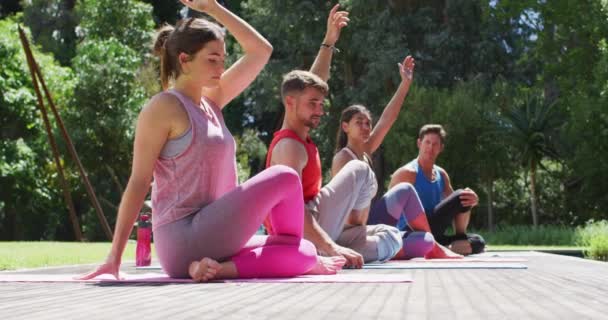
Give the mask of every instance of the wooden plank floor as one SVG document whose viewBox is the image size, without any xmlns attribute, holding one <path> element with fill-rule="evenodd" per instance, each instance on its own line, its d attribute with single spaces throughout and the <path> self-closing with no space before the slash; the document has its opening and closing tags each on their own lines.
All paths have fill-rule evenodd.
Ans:
<svg viewBox="0 0 608 320">
<path fill-rule="evenodd" d="M 401 272 L 412 276 L 414 283 L 384 284 L 331 283 L 305 284 L 284 283 L 266 284 L 256 283 L 226 284 L 222 283 L 202 284 L 96 284 L 70 283 L 0 283 L 0 319 L 176 319 L 467 319 L 608 319 L 608 263 L 590 261 L 577 258 L 532 252 L 499 253 L 507 257 L 525 257 L 527 270 L 481 270 L 477 269 L 421 270 L 346 270 L 342 272 L 390 273 Z M 88 270 L 90 266 L 22 271 L 18 273 L 76 273 Z M 126 266 L 124 271 L 131 272 L 133 268 Z"/>
</svg>

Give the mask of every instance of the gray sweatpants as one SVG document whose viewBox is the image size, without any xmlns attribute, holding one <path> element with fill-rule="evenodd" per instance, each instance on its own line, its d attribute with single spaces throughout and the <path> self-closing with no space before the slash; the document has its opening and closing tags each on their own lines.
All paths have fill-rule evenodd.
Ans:
<svg viewBox="0 0 608 320">
<path fill-rule="evenodd" d="M 359 160 L 354 160 L 348 162 L 328 184 L 322 188 L 315 198 L 306 203 L 306 209 L 310 211 L 319 224 L 338 245 L 350 248 L 361 254 L 366 262 L 379 261 L 386 261 L 393 257 L 402 247 L 402 239 L 398 229 L 392 226 L 382 224 L 369 226 L 352 226 L 345 224 L 352 210 L 360 210 L 368 208 L 374 195 L 371 186 L 374 182 L 375 176 L 369 165 Z"/>
</svg>

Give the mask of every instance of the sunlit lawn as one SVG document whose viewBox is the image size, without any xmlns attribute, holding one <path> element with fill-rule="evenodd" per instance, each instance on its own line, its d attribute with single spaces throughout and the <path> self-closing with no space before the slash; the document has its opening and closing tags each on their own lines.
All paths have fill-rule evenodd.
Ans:
<svg viewBox="0 0 608 320">
<path fill-rule="evenodd" d="M 66 265 L 98 263 L 103 261 L 107 255 L 110 249 L 110 242 L 87 243 L 69 242 L 0 242 L 0 270 L 8 270 Z M 129 241 L 123 256 L 123 262 L 132 261 L 135 259 L 135 249 L 136 245 L 134 241 Z M 153 254 L 154 258 L 154 248 L 152 248 Z"/>
</svg>

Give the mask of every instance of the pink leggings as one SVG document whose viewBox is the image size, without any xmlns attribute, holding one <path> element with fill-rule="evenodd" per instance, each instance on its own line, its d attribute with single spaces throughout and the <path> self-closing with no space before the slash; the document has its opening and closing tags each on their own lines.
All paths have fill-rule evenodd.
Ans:
<svg viewBox="0 0 608 320">
<path fill-rule="evenodd" d="M 184 218 L 157 228 L 154 235 L 157 254 L 164 271 L 172 277 L 188 278 L 188 267 L 191 262 L 207 257 L 220 261 L 234 261 L 240 278 L 269 277 L 288 277 L 302 274 L 310 270 L 316 263 L 316 249 L 312 243 L 302 238 L 303 232 L 304 209 L 301 185 L 298 175 L 293 169 L 285 166 L 274 166 L 265 170 L 198 211 Z M 276 235 L 270 236 L 254 235 L 258 229 L 268 214 L 275 229 Z"/>
</svg>

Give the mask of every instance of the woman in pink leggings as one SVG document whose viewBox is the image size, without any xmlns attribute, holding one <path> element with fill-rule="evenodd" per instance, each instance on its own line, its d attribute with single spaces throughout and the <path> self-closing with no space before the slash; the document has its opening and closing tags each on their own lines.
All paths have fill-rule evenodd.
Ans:
<svg viewBox="0 0 608 320">
<path fill-rule="evenodd" d="M 221 6 L 214 0 L 180 1 L 188 7 L 209 14 L 234 35 L 246 54 L 228 69 L 224 69 L 225 52 L 224 31 L 218 25 L 202 19 L 188 19 L 179 23 L 176 27 L 166 26 L 159 31 L 155 44 L 155 53 L 161 57 L 161 79 L 164 91 L 154 96 L 142 110 L 138 118 L 136 130 L 132 172 L 120 205 L 112 247 L 106 261 L 95 270 L 81 278 L 89 279 L 101 274 L 111 274 L 118 278 L 122 254 L 153 177 L 152 197 L 153 221 L 157 254 L 164 271 L 172 277 L 190 277 L 196 281 L 207 281 L 214 278 L 288 277 L 308 273 L 334 273 L 344 265 L 344 258 L 318 257 L 313 244 L 303 239 L 303 203 L 301 186 L 297 172 L 283 166 L 276 166 L 266 170 L 242 184 L 237 186 L 235 151 L 235 141 L 225 125 L 221 110 L 251 83 L 263 68 L 272 53 L 272 46 L 248 24 Z M 276 236 L 256 236 L 255 233 L 268 214 L 275 228 Z"/>
</svg>

